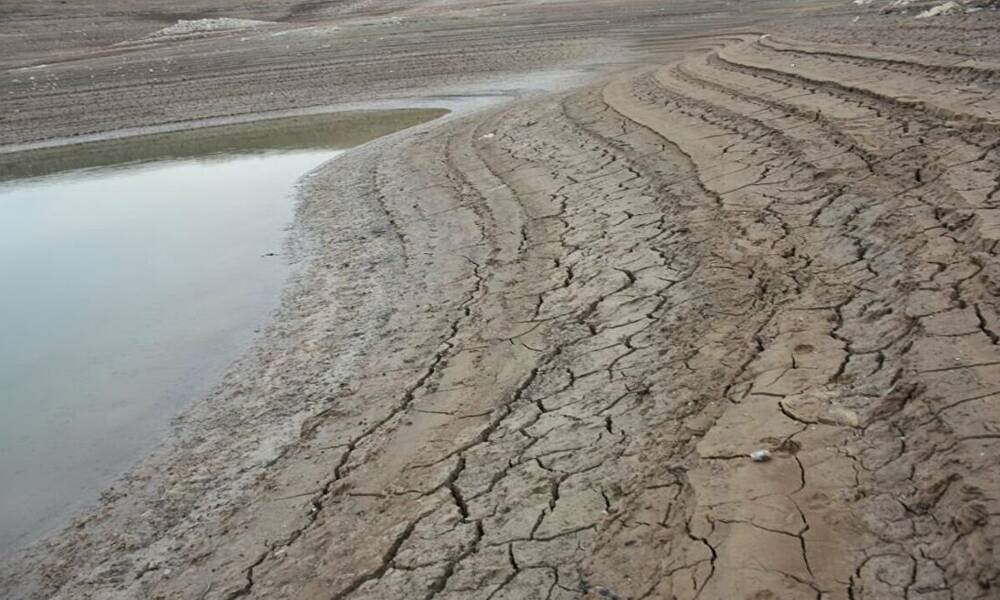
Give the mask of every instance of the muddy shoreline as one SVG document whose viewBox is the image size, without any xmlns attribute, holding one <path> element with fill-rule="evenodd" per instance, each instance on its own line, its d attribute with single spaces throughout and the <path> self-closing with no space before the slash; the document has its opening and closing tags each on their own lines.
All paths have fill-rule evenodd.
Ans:
<svg viewBox="0 0 1000 600">
<path fill-rule="evenodd" d="M 1000 352 L 997 101 L 999 41 L 993 9 L 920 20 L 876 6 L 770 3 L 631 4 L 527 2 L 477 17 L 474 2 L 403 11 L 413 30 L 357 12 L 344 22 L 314 14 L 298 34 L 230 33 L 139 51 L 122 119 L 130 128 L 172 120 L 143 102 L 155 91 L 180 90 L 171 110 L 195 119 L 280 104 L 265 94 L 278 81 L 298 106 L 359 93 L 382 99 L 495 90 L 517 74 L 589 66 L 587 77 L 452 116 L 370 142 L 307 177 L 292 245 L 300 267 L 264 343 L 232 370 L 217 394 L 179 419 L 179 441 L 136 469 L 76 526 L 0 568 L 0 587 L 11 598 L 844 598 L 989 598 L 1000 585 L 1000 485 L 994 473 Z M 2 142 L 25 143 L 101 129 L 126 100 L 74 120 L 51 88 L 12 101 L 16 112 Z M 207 48 L 224 54 L 197 82 L 150 84 L 139 72 L 165 58 L 194 66 Z M 333 59 L 372 32 L 385 33 L 371 61 L 383 70 L 370 76 Z M 301 34 L 297 49 L 273 69 L 274 40 Z M 60 74 L 81 74 L 108 59 L 80 53 Z M 114 88 L 83 84 L 70 97 L 95 98 Z M 222 81 L 225 101 L 206 105 L 207 90 Z M 305 41 L 313 27 L 344 36 Z M 424 71 L 393 78 L 389 71 L 419 64 Z M 770 461 L 749 460 L 760 449 Z"/>
<path fill-rule="evenodd" d="M 297 179 L 345 149 L 448 114 L 445 109 L 343 112 L 116 140 L 109 143 L 67 146 L 0 156 L 0 195 L 5 212 L 4 269 L 11 289 L 0 301 L 7 342 L 0 365 L 9 409 L 0 432 L 3 450 L 0 478 L 7 488 L 0 511 L 0 555 L 68 525 L 75 508 L 93 505 L 99 493 L 154 446 L 178 411 L 213 391 L 230 362 L 246 352 L 277 306 L 288 270 L 282 249 L 293 221 Z M 75 230 L 46 238 L 50 225 L 59 232 L 60 210 L 69 210 Z M 97 268 L 97 281 L 72 278 L 81 266 Z M 129 220 L 116 229 L 116 213 L 106 207 L 109 202 L 129 212 Z M 158 194 L 165 194 L 162 213 L 153 218 L 145 211 L 154 211 Z M 218 266 L 219 255 L 228 253 L 245 261 Z M 89 208 L 84 215 L 59 202 L 60 197 Z M 258 209 L 259 198 L 272 200 L 271 212 Z M 208 207 L 232 212 L 218 220 Z M 94 251 L 123 239 L 116 250 Z M 61 373 L 57 381 L 39 375 L 53 371 Z M 171 217 L 188 220 L 171 230 Z M 186 295 L 182 292 L 198 285 L 210 286 Z M 234 301 L 217 310 L 210 310 L 228 298 Z M 145 184 L 152 178 L 170 187 Z M 249 162 L 259 168 L 240 172 Z M 149 263 L 170 266 L 149 270 Z M 265 229 L 269 235 L 251 235 Z"/>
</svg>

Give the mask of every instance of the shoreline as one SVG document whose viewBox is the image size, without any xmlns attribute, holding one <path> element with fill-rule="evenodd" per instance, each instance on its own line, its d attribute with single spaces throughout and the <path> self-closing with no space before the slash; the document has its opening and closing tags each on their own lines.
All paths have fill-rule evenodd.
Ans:
<svg viewBox="0 0 1000 600">
<path fill-rule="evenodd" d="M 410 109 L 406 110 L 326 113 L 322 121 L 289 123 L 266 121 L 247 128 L 205 131 L 196 137 L 186 134 L 169 138 L 141 138 L 122 146 L 120 142 L 71 150 L 88 153 L 86 157 L 67 154 L 35 153 L 5 161 L 0 156 L 0 183 L 10 177 L 15 186 L 34 185 L 56 178 L 65 186 L 66 176 L 92 178 L 94 169 L 117 171 L 120 164 L 131 170 L 143 162 L 142 168 L 168 168 L 173 163 L 205 160 L 195 152 L 239 160 L 239 154 L 314 149 L 333 156 L 317 168 L 330 164 L 343 149 L 438 118 L 448 113 L 444 110 Z M 154 448 L 170 444 L 171 422 L 195 402 L 207 402 L 209 395 L 219 395 L 220 380 L 231 370 L 230 363 L 263 342 L 260 334 L 277 312 L 292 266 L 285 251 L 279 260 L 287 266 L 276 270 L 286 274 L 273 290 L 273 300 L 255 310 L 257 324 L 238 331 L 228 343 L 219 345 L 193 361 L 181 363 L 180 354 L 169 355 L 162 349 L 178 342 L 167 335 L 149 336 L 161 350 L 157 361 L 148 362 L 148 368 L 184 371 L 186 378 L 165 388 L 150 384 L 141 388 L 146 397 L 156 397 L 158 402 L 147 402 L 142 416 L 119 426 L 121 435 L 139 439 L 155 432 L 159 441 Z M 67 472 L 63 479 L 78 478 L 70 494 L 60 495 L 61 487 L 49 484 L 49 488 L 29 488 L 40 501 L 50 502 L 51 509 L 19 512 L 36 520 L 36 532 L 28 536 L 28 526 L 7 520 L 2 556 L 10 556 L 66 528 L 74 517 L 97 510 L 98 495 L 142 461 L 151 448 L 135 441 L 128 452 L 105 447 L 99 452 L 101 427 L 95 423 L 89 437 L 83 435 L 85 445 L 74 459 L 73 474 Z M 280 248 L 292 248 L 295 207 L 299 204 L 299 183 L 313 168 L 290 181 L 288 188 L 270 196 L 280 198 L 286 196 L 288 222 L 276 227 L 274 231 Z M 20 465 L 42 472 L 56 472 L 65 466 L 57 457 L 41 464 L 26 462 L 30 452 L 15 455 L 15 447 L 7 463 L 15 469 Z M 142 399 L 102 388 L 103 400 L 94 399 L 94 405 L 104 404 L 108 412 L 105 419 L 114 420 L 119 410 L 107 396 L 142 403 Z M 96 393 L 89 387 L 94 381 L 78 375 L 72 390 L 66 390 L 65 399 Z M 47 410 L 67 412 L 75 405 L 54 399 Z M 159 320 L 166 322 L 185 307 L 165 307 Z M 130 384 L 134 390 L 141 387 L 123 374 L 119 388 Z M 253 271 L 261 278 L 270 271 L 257 266 Z M 209 370 L 187 368 L 199 363 L 212 366 Z M 312 137 L 304 137 L 300 129 L 310 126 Z M 30 394 L 34 389 L 28 384 L 22 386 L 22 394 Z M 149 227 L 140 219 L 136 219 L 135 227 Z M 226 288 L 233 288 L 242 282 L 228 281 Z M 221 239 L 227 232 L 218 232 L 211 237 Z M 192 246 L 196 241 L 189 238 L 183 246 Z M 147 330 L 133 323 L 124 327 Z M 105 348 L 110 360 L 114 356 L 111 348 Z M 27 427 L 30 420 L 22 419 L 22 427 Z M 57 505 L 65 509 L 56 512 Z"/>
<path fill-rule="evenodd" d="M 319 273 L 333 257 L 317 250 L 330 239 L 331 213 L 352 212 L 348 207 L 365 201 L 363 195 L 350 196 L 334 206 L 316 208 L 312 205 L 328 203 L 334 192 L 316 181 L 335 179 L 338 165 L 378 147 L 444 127 L 456 120 L 465 120 L 523 97 L 524 91 L 508 90 L 485 96 L 467 95 L 458 98 L 436 95 L 423 98 L 375 103 L 375 108 L 309 111 L 300 114 L 341 116 L 346 117 L 381 110 L 448 110 L 441 116 L 354 146 L 298 178 L 293 195 L 295 216 L 285 240 L 283 254 L 290 270 L 277 307 L 262 320 L 262 325 L 247 346 L 229 366 L 207 396 L 194 401 L 170 419 L 171 424 L 155 447 L 106 487 L 98 500 L 66 517 L 65 522 L 41 538 L 7 552 L 3 557 L 6 566 L 31 565 L 55 553 L 65 553 L 64 544 L 87 546 L 87 542 L 74 539 L 74 530 L 95 527 L 113 532 L 136 517 L 135 497 L 147 495 L 140 505 L 153 506 L 158 501 L 148 496 L 147 482 L 162 488 L 183 482 L 191 475 L 177 476 L 172 471 L 190 460 L 184 456 L 196 439 L 207 435 L 213 445 L 229 446 L 227 441 L 247 443 L 247 431 L 233 431 L 220 424 L 241 418 L 247 407 L 235 398 L 255 371 L 268 363 L 270 355 L 287 346 L 300 318 L 302 298 L 319 297 L 305 302 L 327 302 L 337 287 L 336 283 L 319 284 L 315 281 L 356 281 L 358 273 L 351 267 L 338 274 Z M 197 466 L 200 470 L 208 464 L 228 473 L 220 479 L 217 471 L 209 491 L 228 502 L 237 499 L 252 478 L 262 475 L 267 464 L 279 459 L 283 452 L 294 446 L 304 424 L 330 408 L 315 409 L 317 400 L 310 398 L 311 404 L 281 413 L 256 433 L 260 446 L 239 460 L 210 460 Z M 367 340 L 378 337 L 381 323 L 391 311 L 378 301 L 364 303 L 369 314 L 361 316 Z M 376 276 L 361 293 L 372 298 L 383 298 L 389 293 L 380 290 L 388 274 Z M 366 258 L 375 264 L 392 263 L 392 253 L 382 246 Z M 334 254 L 348 257 L 359 257 L 357 245 Z M 339 355 L 364 356 L 363 348 L 348 348 Z M 272 116 L 256 115 L 264 118 L 237 121 L 250 124 L 271 121 Z M 132 135 L 122 136 L 110 131 L 104 141 L 129 139 Z M 166 124 L 163 133 L 188 131 L 172 129 Z M 318 211 L 328 213 L 326 217 L 308 216 Z M 342 367 L 348 371 L 339 379 L 349 381 L 349 367 Z M 18 578 L 16 567 L 12 573 L 0 574 Z M 375 228 L 382 234 L 387 222 Z M 81 142 L 72 141 L 65 145 L 74 146 Z M 153 475 L 166 470 L 170 475 Z"/>
<path fill-rule="evenodd" d="M 51 150 L 103 142 L 124 141 L 151 136 L 207 130 L 235 125 L 252 125 L 298 117 L 363 115 L 375 111 L 404 111 L 439 108 L 443 98 L 450 98 L 446 95 L 377 100 L 366 103 L 346 103 L 290 109 L 201 118 L 171 122 L 150 126 L 112 130 L 96 133 L 0 145 L 0 156 L 45 150 Z"/>
</svg>

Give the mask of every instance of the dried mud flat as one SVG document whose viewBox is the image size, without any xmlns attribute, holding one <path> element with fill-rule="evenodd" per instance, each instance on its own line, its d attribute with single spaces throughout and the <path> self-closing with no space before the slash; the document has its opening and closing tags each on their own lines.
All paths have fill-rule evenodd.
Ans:
<svg viewBox="0 0 1000 600">
<path fill-rule="evenodd" d="M 535 67 L 598 31 L 621 64 L 592 73 L 588 82 L 402 132 L 360 148 L 310 177 L 299 217 L 304 268 L 263 345 L 235 369 L 217 397 L 186 414 L 177 446 L 144 464 L 75 527 L 3 566 L 6 598 L 707 598 L 974 599 L 1000 595 L 1000 474 L 997 470 L 1000 384 L 1000 130 L 1000 39 L 993 10 L 923 21 L 866 8 L 765 5 L 746 14 L 652 20 L 659 4 L 574 3 L 593 26 L 563 27 L 563 39 L 539 26 Z M 557 23 L 574 9 L 542 3 L 495 18 Z M 56 133 L 70 126 L 53 111 L 33 122 Z M 770 450 L 771 461 L 752 462 L 749 452 Z"/>
</svg>

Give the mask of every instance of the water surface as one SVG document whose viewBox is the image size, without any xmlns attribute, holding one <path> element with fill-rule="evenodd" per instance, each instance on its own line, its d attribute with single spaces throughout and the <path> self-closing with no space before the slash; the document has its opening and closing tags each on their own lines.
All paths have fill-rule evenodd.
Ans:
<svg viewBox="0 0 1000 600">
<path fill-rule="evenodd" d="M 0 453 L 0 553 L 20 546 L 64 524 L 73 511 L 93 501 L 100 490 L 153 447 L 178 409 L 211 391 L 227 365 L 244 351 L 277 303 L 289 269 L 281 254 L 293 213 L 295 181 L 347 147 L 442 114 L 438 111 L 390 111 L 333 117 L 318 116 L 0 156 Z"/>
</svg>

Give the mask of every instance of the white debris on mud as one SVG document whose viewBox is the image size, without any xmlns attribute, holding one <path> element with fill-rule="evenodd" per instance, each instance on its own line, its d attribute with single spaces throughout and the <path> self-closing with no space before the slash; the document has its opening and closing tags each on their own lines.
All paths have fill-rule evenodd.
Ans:
<svg viewBox="0 0 1000 600">
<path fill-rule="evenodd" d="M 879 9 L 882 14 L 893 15 L 910 15 L 914 18 L 921 19 L 962 13 L 969 14 L 975 13 L 987 8 L 1000 7 L 1000 0 L 946 0 L 935 3 L 924 0 L 890 0 Z M 873 5 L 876 0 L 851 0 L 851 4 L 858 6 L 866 6 Z M 855 17 L 852 22 L 857 22 L 859 18 Z"/>
<path fill-rule="evenodd" d="M 191 35 L 223 31 L 250 29 L 269 24 L 268 21 L 232 18 L 209 18 L 193 20 L 180 20 L 175 24 L 157 31 L 148 37 L 169 37 Z"/>
<path fill-rule="evenodd" d="M 916 15 L 915 18 L 925 18 L 937 16 L 939 15 L 952 13 L 960 10 L 960 6 L 957 2 L 950 0 L 946 2 L 935 6 Z"/>
</svg>

